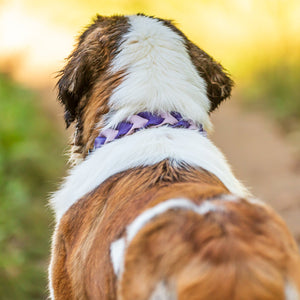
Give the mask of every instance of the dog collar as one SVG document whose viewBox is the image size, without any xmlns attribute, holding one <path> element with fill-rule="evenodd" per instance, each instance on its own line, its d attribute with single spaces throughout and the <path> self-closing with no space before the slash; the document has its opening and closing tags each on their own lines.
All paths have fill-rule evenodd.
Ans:
<svg viewBox="0 0 300 300">
<path fill-rule="evenodd" d="M 148 128 L 156 128 L 162 126 L 167 126 L 173 128 L 183 128 L 197 131 L 201 133 L 205 136 L 207 135 L 201 124 L 197 125 L 196 123 L 191 120 L 185 120 L 179 112 L 161 113 L 152 113 L 147 111 L 136 114 L 130 117 L 125 121 L 118 123 L 116 127 L 102 130 L 98 136 L 95 140 L 94 145 L 94 150 L 100 148 L 106 144 L 122 137 L 130 135 L 137 131 Z"/>
</svg>

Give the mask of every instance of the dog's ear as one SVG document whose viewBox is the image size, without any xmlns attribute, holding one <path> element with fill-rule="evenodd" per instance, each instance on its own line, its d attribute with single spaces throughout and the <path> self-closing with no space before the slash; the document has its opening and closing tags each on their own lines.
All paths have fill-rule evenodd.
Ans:
<svg viewBox="0 0 300 300">
<path fill-rule="evenodd" d="M 92 23 L 81 35 L 78 40 L 78 44 L 72 54 L 68 57 L 66 66 L 60 73 L 60 78 L 57 85 L 59 92 L 58 97 L 65 107 L 65 120 L 68 127 L 74 120 L 78 118 L 80 113 L 81 102 L 85 97 L 88 101 L 90 95 L 87 93 L 91 93 L 95 84 L 108 68 L 112 57 L 117 51 L 122 35 L 128 31 L 129 24 L 127 18 L 123 16 L 104 17 L 97 14 Z"/>
<path fill-rule="evenodd" d="M 76 119 L 77 115 L 77 111 L 80 101 L 85 94 L 88 90 L 90 83 L 90 78 L 89 67 L 86 60 L 86 51 L 82 50 L 80 44 L 79 44 L 73 53 L 69 56 L 68 61 L 64 69 L 60 71 L 60 78 L 57 84 L 58 88 L 58 97 L 64 106 L 65 110 L 65 114 L 64 116 L 67 128 L 69 127 L 72 122 Z"/>
<path fill-rule="evenodd" d="M 190 55 L 191 59 L 197 70 L 200 76 L 205 79 L 207 86 L 207 95 L 211 103 L 210 112 L 216 109 L 219 104 L 226 98 L 230 97 L 233 84 L 233 82 L 227 73 L 219 63 L 218 63 L 211 57 L 205 52 L 189 41 L 187 44 L 188 51 Z"/>
<path fill-rule="evenodd" d="M 94 84 L 97 77 L 104 68 L 103 66 L 105 61 L 107 61 L 107 53 L 104 41 L 106 36 L 102 37 L 99 25 L 103 18 L 98 14 L 94 20 L 94 23 L 87 28 L 78 39 L 78 43 L 75 49 L 67 59 L 67 64 L 60 72 L 58 76 L 59 78 L 57 85 L 58 89 L 58 98 L 65 107 L 65 120 L 67 129 L 73 121 L 78 117 L 78 111 L 80 102 Z"/>
</svg>

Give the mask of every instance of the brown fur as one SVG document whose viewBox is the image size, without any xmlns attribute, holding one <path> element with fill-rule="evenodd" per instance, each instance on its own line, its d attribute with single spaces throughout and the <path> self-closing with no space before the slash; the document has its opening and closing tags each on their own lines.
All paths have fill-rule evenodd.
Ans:
<svg viewBox="0 0 300 300">
<path fill-rule="evenodd" d="M 213 60 L 214 59 L 187 39 L 186 44 L 190 56 L 200 76 L 204 78 L 207 84 L 207 95 L 211 102 L 210 112 L 214 111 L 222 101 L 229 97 L 231 93 L 233 82 L 227 74 L 221 65 Z"/>
<path fill-rule="evenodd" d="M 163 282 L 165 286 L 176 291 L 177 299 L 184 300 L 206 300 L 210 299 L 219 300 L 255 300 L 285 300 L 284 290 L 287 278 L 292 278 L 299 286 L 300 276 L 298 249 L 283 222 L 271 211 L 263 207 L 250 204 L 245 201 L 239 203 L 225 202 L 221 199 L 215 199 L 210 201 L 225 208 L 223 212 L 213 212 L 203 216 L 190 211 L 170 211 L 156 218 L 142 229 L 128 247 L 126 254 L 124 271 L 119 287 L 120 299 L 127 300 L 131 299 L 142 300 L 148 300 L 159 282 Z"/>
</svg>

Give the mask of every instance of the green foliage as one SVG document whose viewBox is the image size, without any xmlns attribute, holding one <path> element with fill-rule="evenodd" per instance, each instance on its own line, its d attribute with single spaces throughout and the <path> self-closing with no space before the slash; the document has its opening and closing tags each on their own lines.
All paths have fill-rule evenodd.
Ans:
<svg viewBox="0 0 300 300">
<path fill-rule="evenodd" d="M 254 78 L 245 90 L 246 99 L 249 104 L 253 106 L 264 106 L 264 109 L 268 109 L 282 125 L 286 131 L 295 130 L 300 130 L 300 91 L 299 87 L 300 79 L 300 59 L 299 62 L 289 63 L 282 61 L 277 61 L 277 63 L 271 66 L 262 68 L 262 67 L 256 72 Z"/>
<path fill-rule="evenodd" d="M 0 123 L 0 271 L 0 298 L 4 300 L 9 299 L 45 299 L 47 294 L 47 268 L 50 244 L 51 218 L 47 204 L 48 193 L 54 190 L 58 178 L 62 176 L 64 163 L 62 155 L 63 151 L 63 143 L 60 133 L 55 130 L 49 118 L 41 110 L 37 104 L 38 98 L 32 92 L 18 86 L 2 74 L 0 77 L 0 110 L 1 114 Z"/>
</svg>

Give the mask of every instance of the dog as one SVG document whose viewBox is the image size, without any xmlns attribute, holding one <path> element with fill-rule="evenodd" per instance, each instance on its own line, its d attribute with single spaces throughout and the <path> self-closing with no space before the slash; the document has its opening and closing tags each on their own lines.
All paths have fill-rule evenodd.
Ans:
<svg viewBox="0 0 300 300">
<path fill-rule="evenodd" d="M 66 126 L 75 123 L 75 131 L 71 157 L 75 164 L 59 190 L 53 196 L 51 201 L 56 217 L 49 274 L 51 299 L 154 300 L 241 300 L 299 300 L 300 282 L 300 260 L 297 245 L 281 218 L 269 207 L 259 200 L 254 199 L 246 188 L 236 179 L 223 155 L 207 137 L 212 129 L 210 115 L 223 100 L 230 97 L 233 82 L 220 64 L 193 43 L 169 20 L 138 14 L 129 16 L 96 17 L 92 24 L 82 33 L 58 80 L 59 99 L 64 106 Z"/>
</svg>

